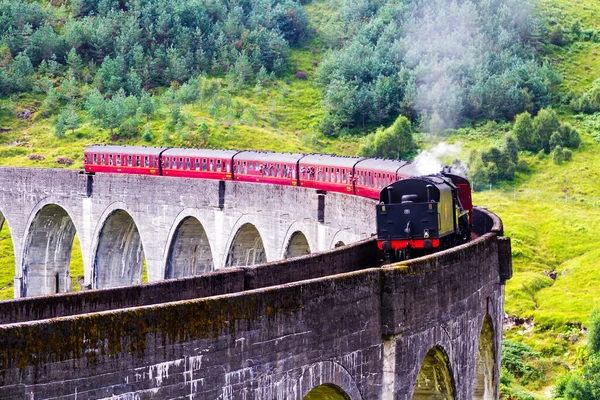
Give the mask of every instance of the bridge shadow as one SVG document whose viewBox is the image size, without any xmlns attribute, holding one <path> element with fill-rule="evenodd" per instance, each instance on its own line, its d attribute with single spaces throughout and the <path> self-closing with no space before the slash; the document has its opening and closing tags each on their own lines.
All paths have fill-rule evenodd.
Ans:
<svg viewBox="0 0 600 400">
<path fill-rule="evenodd" d="M 490 400 L 498 398 L 495 394 L 497 378 L 495 375 L 495 350 L 493 321 L 488 313 L 484 319 L 479 340 L 475 379 L 473 393 L 473 399 L 482 400 Z"/>
<path fill-rule="evenodd" d="M 125 210 L 116 210 L 107 217 L 101 229 L 94 258 L 93 269 L 93 288 L 107 288 L 132 285 L 142 283 L 144 259 L 144 253 L 140 234 L 133 218 Z"/>
<path fill-rule="evenodd" d="M 304 396 L 303 400 L 351 400 L 349 396 L 340 388 L 332 384 L 324 384 L 318 386 L 313 389 L 305 396 Z"/>
<path fill-rule="evenodd" d="M 72 284 L 70 272 L 71 258 L 76 229 L 72 219 L 65 209 L 55 204 L 50 204 L 41 208 L 36 214 L 29 226 L 23 248 L 22 271 L 23 275 L 22 288 L 22 296 L 46 295 L 56 293 L 68 292 L 72 290 Z M 77 264 L 81 267 L 80 250 L 79 248 Z"/>
<path fill-rule="evenodd" d="M 310 246 L 306 237 L 302 232 L 296 230 L 292 235 L 287 245 L 284 255 L 285 259 L 306 255 L 311 253 Z"/>
<path fill-rule="evenodd" d="M 207 234 L 199 220 L 194 217 L 187 217 L 182 220 L 177 228 L 170 245 L 165 270 L 165 279 L 178 278 L 203 274 L 214 270 L 213 256 Z"/>
<path fill-rule="evenodd" d="M 414 400 L 437 399 L 443 399 L 450 400 L 455 398 L 455 394 L 454 381 L 452 375 L 449 359 L 444 349 L 440 346 L 435 346 L 429 350 L 424 359 L 419 372 L 412 399 Z"/>
<path fill-rule="evenodd" d="M 256 227 L 249 223 L 242 225 L 236 233 L 228 252 L 225 264 L 225 267 L 242 266 L 261 264 L 267 262 L 267 259 L 262 238 Z"/>
</svg>

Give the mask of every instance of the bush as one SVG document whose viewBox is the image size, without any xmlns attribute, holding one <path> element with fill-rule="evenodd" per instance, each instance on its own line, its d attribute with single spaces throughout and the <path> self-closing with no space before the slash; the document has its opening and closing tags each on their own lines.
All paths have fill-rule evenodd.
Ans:
<svg viewBox="0 0 600 400">
<path fill-rule="evenodd" d="M 305 80 L 307 79 L 307 74 L 304 72 L 298 72 L 295 74 L 295 78 Z"/>
<path fill-rule="evenodd" d="M 517 164 L 517 170 L 520 172 L 525 172 L 529 171 L 529 163 L 524 159 L 520 159 Z"/>
<path fill-rule="evenodd" d="M 150 128 L 146 128 L 146 129 L 142 137 L 142 138 L 144 141 L 149 143 L 152 142 L 153 137 L 151 132 Z"/>
<path fill-rule="evenodd" d="M 563 150 L 561 146 L 556 146 L 552 153 L 552 161 L 556 164 L 561 164 L 565 159 L 563 152 Z"/>
<path fill-rule="evenodd" d="M 518 378 L 528 377 L 536 373 L 536 368 L 530 363 L 539 356 L 539 353 L 533 351 L 530 347 L 525 344 L 508 340 L 503 340 L 502 345 L 502 366 L 514 376 Z"/>
<path fill-rule="evenodd" d="M 548 38 L 550 42 L 555 45 L 560 46 L 561 46 L 567 43 L 564 36 L 563 29 L 560 25 L 556 25 L 550 30 Z"/>
<path fill-rule="evenodd" d="M 596 309 L 592 311 L 589 320 L 589 325 L 588 338 L 589 350 L 591 354 L 600 353 L 600 309 Z"/>
<path fill-rule="evenodd" d="M 59 164 L 68 166 L 73 164 L 73 160 L 69 158 L 62 157 L 58 157 L 60 158 L 57 158 L 57 163 Z"/>
</svg>

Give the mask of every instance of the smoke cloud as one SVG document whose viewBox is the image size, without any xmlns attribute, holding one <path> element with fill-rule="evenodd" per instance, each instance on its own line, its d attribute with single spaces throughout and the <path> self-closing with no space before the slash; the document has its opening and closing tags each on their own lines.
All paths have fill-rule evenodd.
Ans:
<svg viewBox="0 0 600 400">
<path fill-rule="evenodd" d="M 474 88 L 495 74 L 502 73 L 510 64 L 503 65 L 494 60 L 513 57 L 521 50 L 520 44 L 531 30 L 532 22 L 528 0 L 427 0 L 417 1 L 412 13 L 412 17 L 405 29 L 406 34 L 401 41 L 405 60 L 409 68 L 415 70 L 415 80 L 412 96 L 415 107 L 423 117 L 423 127 L 427 131 L 434 134 L 462 123 L 461 117 L 469 114 L 473 105 L 478 103 L 481 94 Z M 486 90 L 483 86 L 477 90 Z"/>
<path fill-rule="evenodd" d="M 435 174 L 441 172 L 444 166 L 451 166 L 452 170 L 452 173 L 466 177 L 467 168 L 465 164 L 458 158 L 461 153 L 462 149 L 461 143 L 449 144 L 445 142 L 441 142 L 430 150 L 423 150 L 417 155 L 413 162 L 420 175 Z"/>
<path fill-rule="evenodd" d="M 459 4 L 455 1 L 441 0 L 434 0 L 422 3 L 422 9 L 414 12 L 421 17 L 415 18 L 408 28 L 404 41 L 405 51 L 405 61 L 416 70 L 415 91 L 415 106 L 424 118 L 424 126 L 430 133 L 438 133 L 445 129 L 455 127 L 464 108 L 465 85 L 476 62 L 475 52 L 478 28 L 475 22 L 479 19 L 477 8 L 470 1 Z"/>
</svg>

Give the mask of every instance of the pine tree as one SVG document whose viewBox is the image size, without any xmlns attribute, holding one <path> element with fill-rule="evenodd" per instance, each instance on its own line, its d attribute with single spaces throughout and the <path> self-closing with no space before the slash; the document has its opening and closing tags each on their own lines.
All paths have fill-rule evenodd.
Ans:
<svg viewBox="0 0 600 400">
<path fill-rule="evenodd" d="M 146 122 L 153 115 L 156 109 L 156 104 L 153 96 L 146 92 L 143 92 L 139 102 L 140 110 L 142 114 L 146 116 Z"/>
</svg>

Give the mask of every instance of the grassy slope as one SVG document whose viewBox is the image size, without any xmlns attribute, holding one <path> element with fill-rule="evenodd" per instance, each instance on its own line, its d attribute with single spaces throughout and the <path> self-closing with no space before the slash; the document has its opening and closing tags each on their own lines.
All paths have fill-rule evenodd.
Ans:
<svg viewBox="0 0 600 400">
<path fill-rule="evenodd" d="M 475 194 L 475 202 L 486 206 L 501 216 L 505 224 L 505 231 L 512 239 L 515 275 L 506 288 L 506 312 L 513 316 L 533 319 L 535 326 L 533 330 L 517 327 L 507 332 L 506 337 L 530 344 L 543 355 L 536 365 L 544 373 L 527 383 L 527 389 L 545 394 L 556 374 L 576 362 L 576 345 L 583 337 L 577 327 L 586 324 L 590 309 L 600 306 L 600 298 L 596 289 L 600 283 L 600 273 L 596 266 L 600 252 L 596 244 L 600 223 L 600 192 L 598 147 L 589 135 L 584 135 L 585 144 L 574 153 L 574 161 L 558 166 L 548 158 L 540 159 L 531 155 L 523 155 L 531 165 L 531 172 L 518 175 L 514 184 Z M 234 119 L 232 128 L 227 122 L 213 120 L 208 114 L 208 104 L 184 106 L 183 111 L 192 116 L 194 123 L 206 121 L 210 127 L 209 146 L 221 148 L 251 148 L 280 151 L 328 152 L 354 154 L 360 142 L 356 138 L 328 139 L 317 133 L 317 124 L 323 114 L 320 104 L 320 91 L 313 81 L 322 53 L 318 36 L 306 45 L 310 48 L 292 50 L 292 66 L 285 78 L 257 94 L 251 86 L 233 98 L 247 105 L 255 106 L 260 117 L 251 126 Z M 0 117 L 0 127 L 10 131 L 0 133 L 0 165 L 36 165 L 56 168 L 56 158 L 60 156 L 75 159 L 74 167 L 82 164 L 82 149 L 86 144 L 109 141 L 107 132 L 86 124 L 74 135 L 70 133 L 60 141 L 52 135 L 54 117 L 26 122 Z M 563 47 L 551 47 L 548 58 L 565 77 L 560 90 L 582 92 L 600 75 L 600 61 L 594 53 L 600 45 L 592 42 L 577 42 Z M 595 27 L 600 6 L 593 1 L 539 0 L 541 14 L 568 28 L 576 19 L 581 21 L 583 30 Z M 465 151 L 499 142 L 509 125 L 488 124 L 475 130 L 462 130 L 448 140 L 462 142 Z M 14 264 L 10 240 L 5 226 L 0 235 L 0 298 L 11 297 Z M 315 27 L 323 26 L 332 12 L 332 1 L 315 0 L 306 6 Z M 162 133 L 166 128 L 168 108 L 164 106 L 150 123 L 154 138 L 151 145 L 166 145 Z M 81 256 L 75 244 L 72 265 L 72 276 L 82 276 Z M 18 106 L 39 105 L 40 98 L 23 97 L 12 100 Z M 303 81 L 294 78 L 295 71 L 307 72 L 309 80 Z M 29 161 L 28 154 L 42 154 L 47 157 L 42 161 Z M 556 281 L 543 274 L 555 270 L 558 275 Z M 563 117 L 576 123 L 584 131 L 583 126 L 566 112 Z M 143 143 L 138 139 L 122 143 Z"/>
</svg>

